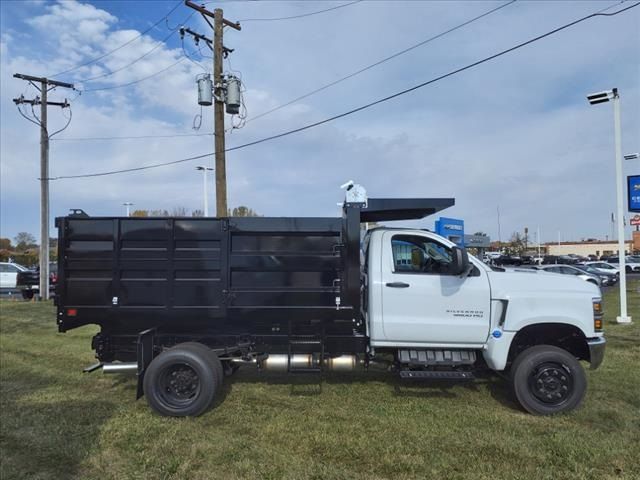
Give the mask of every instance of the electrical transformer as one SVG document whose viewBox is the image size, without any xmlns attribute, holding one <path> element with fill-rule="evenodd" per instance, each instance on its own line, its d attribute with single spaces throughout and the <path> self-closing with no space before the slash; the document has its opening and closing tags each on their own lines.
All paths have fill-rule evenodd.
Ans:
<svg viewBox="0 0 640 480">
<path fill-rule="evenodd" d="M 241 101 L 240 80 L 233 76 L 229 76 L 227 81 L 226 96 L 225 100 L 226 106 L 226 113 L 231 114 L 238 114 L 240 109 Z"/>
<path fill-rule="evenodd" d="M 198 91 L 198 104 L 202 106 L 212 106 L 213 88 L 212 81 L 210 76 L 207 74 L 198 77 L 196 81 L 197 81 Z"/>
</svg>

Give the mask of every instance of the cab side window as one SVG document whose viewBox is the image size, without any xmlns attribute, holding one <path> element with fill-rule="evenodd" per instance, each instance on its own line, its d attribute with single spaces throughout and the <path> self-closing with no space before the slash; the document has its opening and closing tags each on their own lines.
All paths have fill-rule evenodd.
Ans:
<svg viewBox="0 0 640 480">
<path fill-rule="evenodd" d="M 452 252 L 450 248 L 426 237 L 409 235 L 394 235 L 391 240 L 394 266 L 394 272 L 399 273 L 416 273 L 445 275 L 450 274 L 450 270 L 452 259 Z"/>
</svg>

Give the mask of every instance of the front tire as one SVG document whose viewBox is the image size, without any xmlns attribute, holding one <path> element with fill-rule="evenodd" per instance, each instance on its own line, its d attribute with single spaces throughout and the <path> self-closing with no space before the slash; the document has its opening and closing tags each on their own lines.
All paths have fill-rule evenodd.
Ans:
<svg viewBox="0 0 640 480">
<path fill-rule="evenodd" d="M 144 393 L 151 408 L 161 415 L 178 417 L 187 416 L 198 416 L 205 412 L 212 404 L 221 385 L 220 379 L 222 368 L 216 355 L 203 345 L 190 343 L 185 343 L 164 351 L 153 360 L 145 373 L 143 383 Z"/>
<path fill-rule="evenodd" d="M 551 415 L 570 411 L 578 407 L 584 399 L 587 383 L 585 372 L 577 359 L 567 351 L 551 345 L 539 345 L 527 349 L 518 355 L 511 369 L 511 376 L 513 391 L 518 401 L 526 411 L 535 415 Z"/>
</svg>

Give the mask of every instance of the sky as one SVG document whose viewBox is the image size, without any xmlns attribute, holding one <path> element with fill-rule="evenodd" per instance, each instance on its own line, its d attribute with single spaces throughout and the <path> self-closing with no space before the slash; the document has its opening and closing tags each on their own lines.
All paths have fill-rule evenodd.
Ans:
<svg viewBox="0 0 640 480">
<path fill-rule="evenodd" d="M 611 214 L 616 208 L 613 112 L 611 103 L 589 106 L 586 94 L 618 87 L 621 98 L 623 153 L 640 152 L 640 6 L 616 16 L 594 18 L 491 61 L 360 112 L 296 134 L 227 153 L 228 206 L 246 205 L 265 216 L 337 216 L 343 196 L 340 185 L 351 179 L 365 187 L 370 197 L 453 197 L 457 204 L 441 214 L 465 220 L 466 233 L 481 231 L 502 241 L 528 226 L 531 238 L 539 228 L 542 241 L 611 237 Z M 63 127 L 71 110 L 70 125 L 51 140 L 50 177 L 95 173 L 173 161 L 214 151 L 212 135 L 163 138 L 89 140 L 85 138 L 210 133 L 213 129 L 212 107 L 204 107 L 199 131 L 196 76 L 211 71 L 210 54 L 185 37 L 183 50 L 177 28 L 180 24 L 211 37 L 211 28 L 180 1 L 0 1 L 0 236 L 12 238 L 22 230 L 39 236 L 39 128 L 20 116 L 12 99 L 23 94 L 28 100 L 39 93 L 26 82 L 12 77 L 15 72 L 75 83 L 79 92 L 58 88 L 49 93 L 50 101 L 70 100 L 70 109 L 49 108 L 50 133 Z M 517 1 L 468 25 L 280 110 L 253 120 L 262 113 L 508 2 L 466 1 L 363 1 L 323 13 L 284 20 L 263 20 L 301 15 L 349 3 L 328 1 L 210 1 L 207 8 L 223 7 L 225 18 L 241 22 L 242 30 L 225 29 L 225 45 L 233 50 L 223 68 L 242 78 L 248 120 L 243 128 L 230 130 L 225 141 L 230 148 L 324 119 L 440 76 L 611 5 L 610 14 L 633 2 L 595 1 Z M 80 207 L 92 216 L 124 216 L 124 202 L 133 202 L 135 209 L 203 208 L 202 174 L 194 168 L 199 165 L 213 166 L 213 157 L 113 176 L 51 180 L 51 235 L 56 235 L 52 219 Z M 640 174 L 640 159 L 624 163 L 624 175 Z M 167 68 L 155 77 L 125 87 L 97 90 L 139 80 Z M 409 225 L 432 229 L 435 218 L 431 217 Z M 209 206 L 215 205 L 214 180 L 210 177 Z"/>
</svg>

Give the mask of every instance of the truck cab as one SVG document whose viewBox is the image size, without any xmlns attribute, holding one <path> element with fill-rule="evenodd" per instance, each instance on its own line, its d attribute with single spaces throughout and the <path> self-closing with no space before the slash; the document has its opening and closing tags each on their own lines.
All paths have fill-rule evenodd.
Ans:
<svg viewBox="0 0 640 480">
<path fill-rule="evenodd" d="M 520 391 L 519 400 L 531 413 L 555 413 L 573 402 L 568 393 L 573 387 L 583 383 L 584 375 L 576 360 L 588 360 L 595 369 L 602 361 L 605 342 L 602 331 L 602 302 L 600 288 L 575 278 L 559 276 L 536 270 L 493 268 L 470 256 L 450 241 L 429 231 L 380 228 L 369 232 L 363 244 L 365 249 L 363 274 L 367 287 L 367 324 L 372 350 L 394 351 L 402 368 L 408 369 L 408 377 L 422 376 L 431 377 L 429 368 L 477 365 L 481 359 L 493 371 L 510 370 L 523 352 L 542 352 L 547 366 L 537 374 L 535 369 L 527 374 L 527 382 L 534 380 L 547 387 L 538 389 L 538 396 L 532 395 L 528 384 Z M 523 356 L 517 365 L 523 365 Z M 456 258 L 463 255 L 462 263 Z"/>
</svg>

